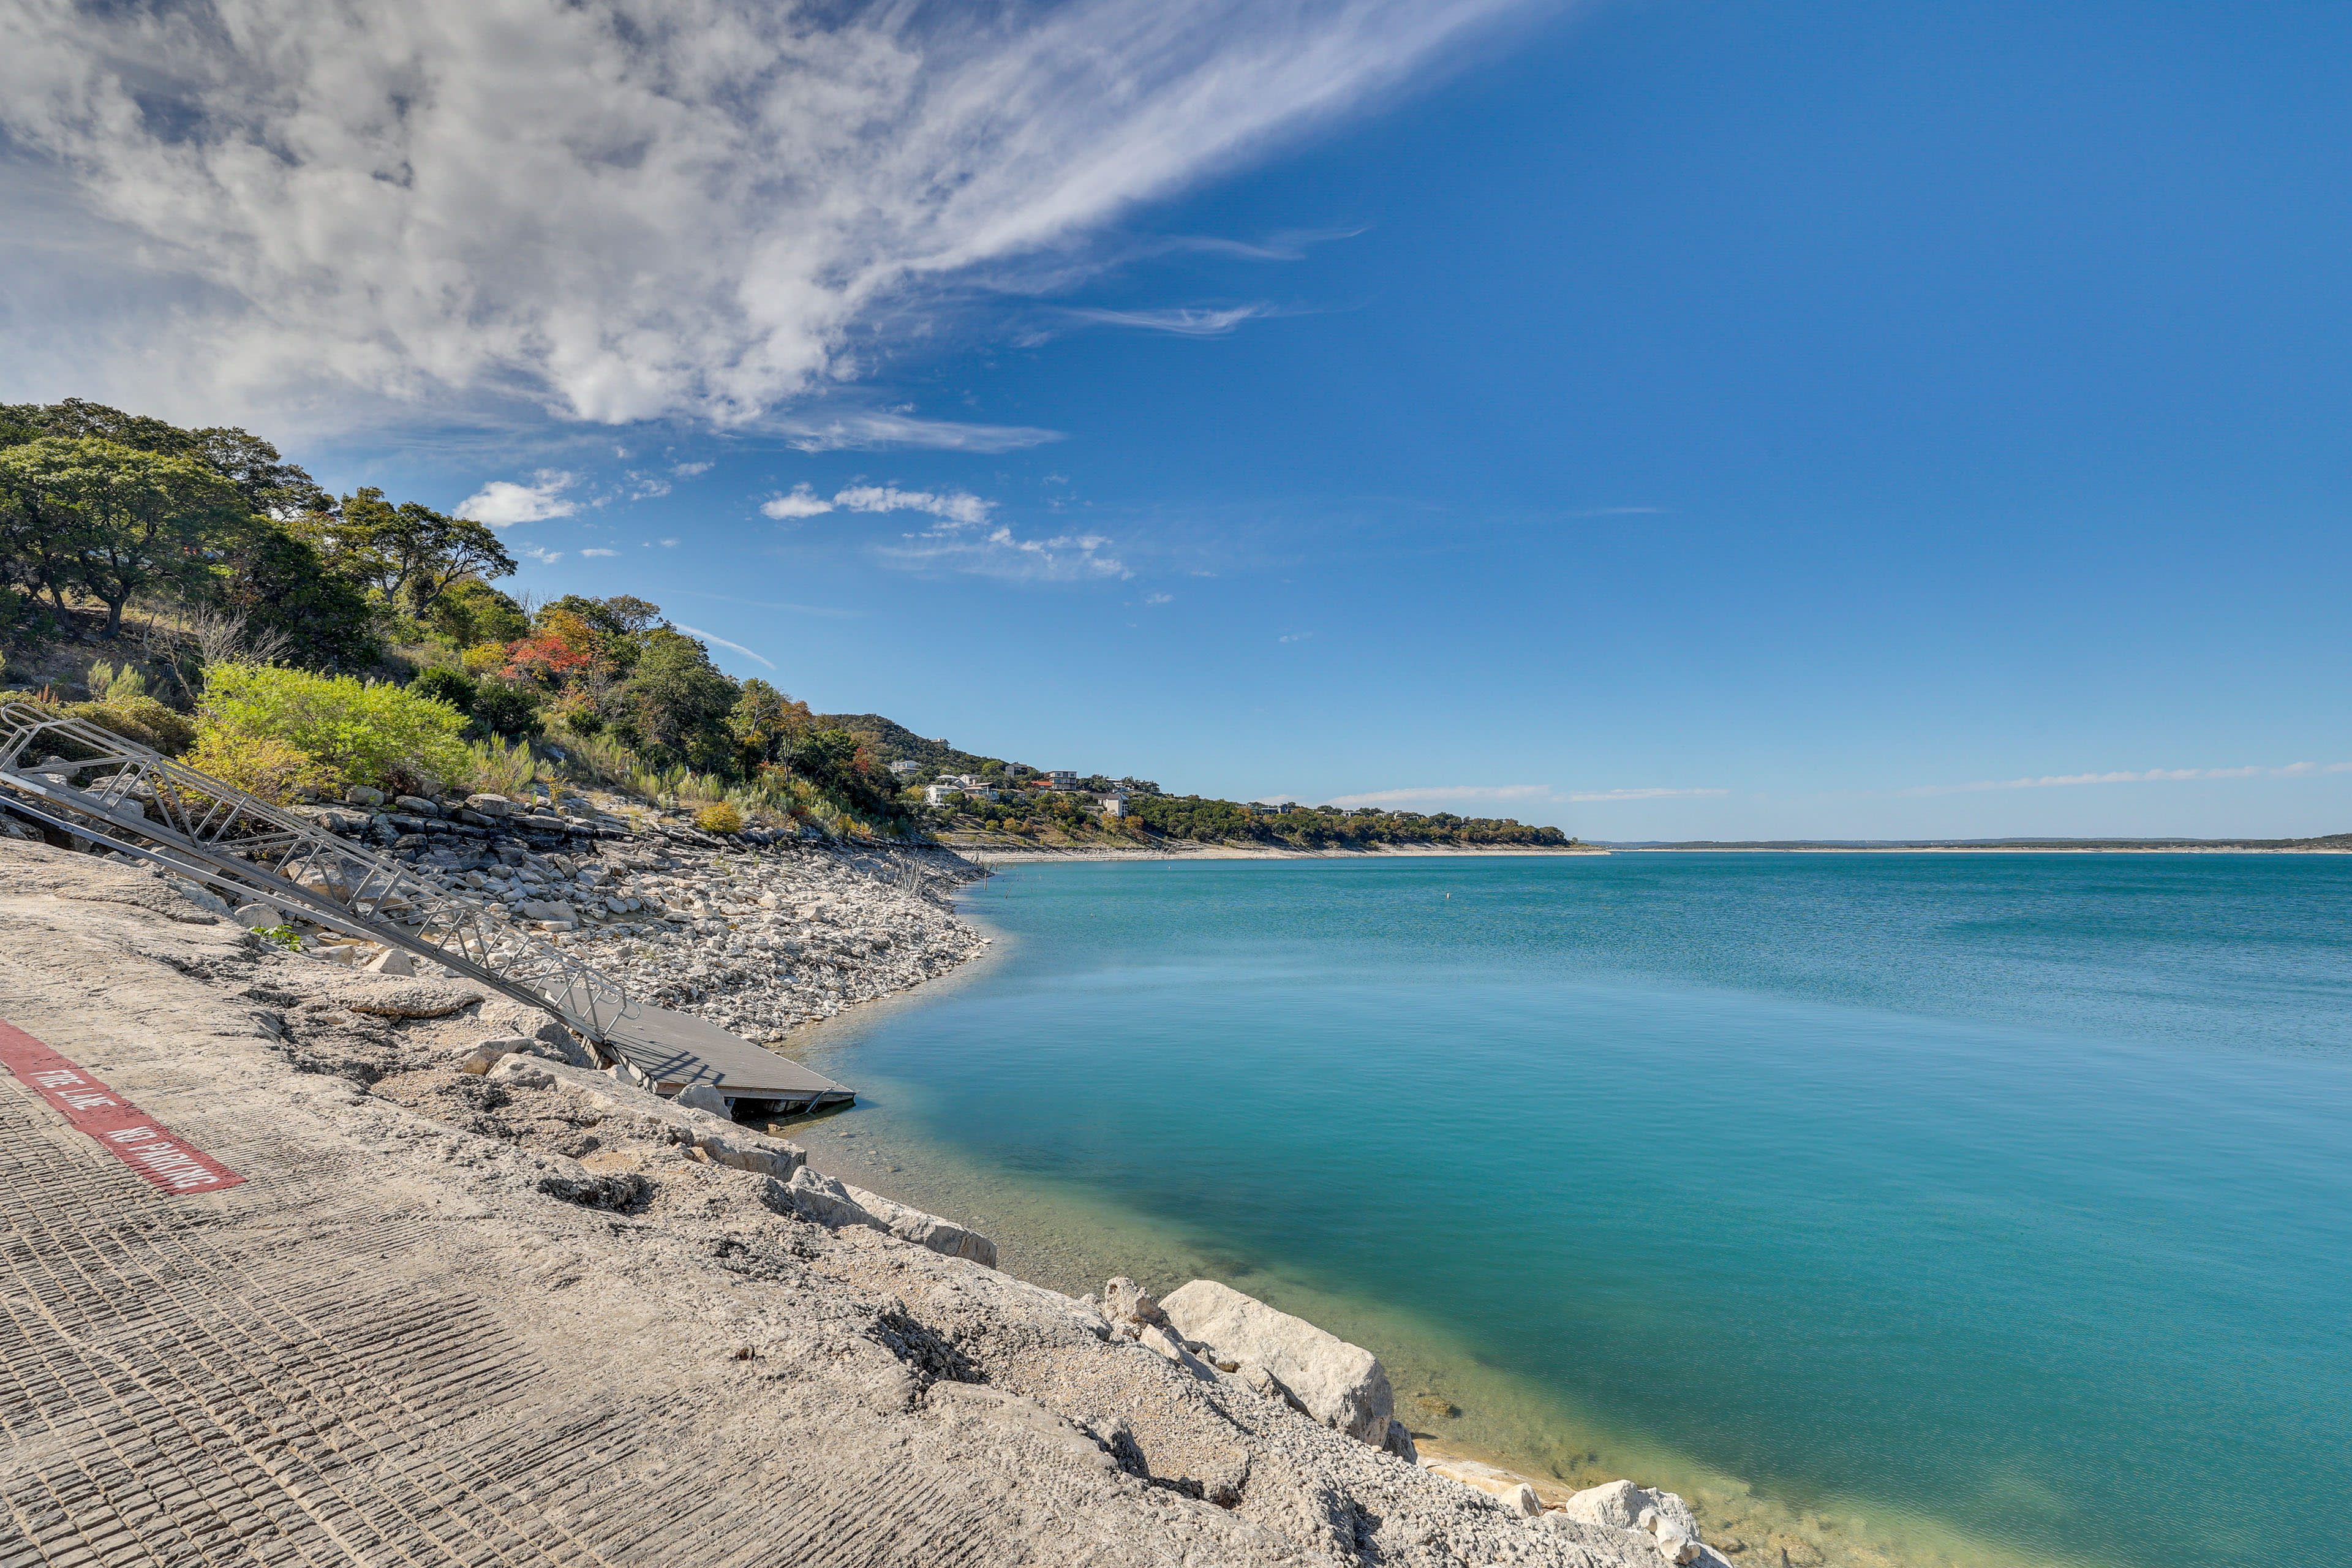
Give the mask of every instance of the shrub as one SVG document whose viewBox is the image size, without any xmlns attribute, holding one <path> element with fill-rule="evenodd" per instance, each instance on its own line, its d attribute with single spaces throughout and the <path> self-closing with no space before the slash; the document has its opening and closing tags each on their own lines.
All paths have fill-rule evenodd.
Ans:
<svg viewBox="0 0 2352 1568">
<path fill-rule="evenodd" d="M 203 736 L 183 760 L 190 766 L 273 804 L 287 805 L 308 794 L 332 794 L 345 783 L 338 772 L 278 737 L 248 731 L 219 731 Z"/>
<path fill-rule="evenodd" d="M 230 663 L 210 667 L 196 721 L 201 753 L 251 767 L 269 752 L 256 744 L 262 741 L 278 742 L 344 784 L 428 790 L 469 774 L 473 759 L 461 737 L 466 717 L 446 703 L 398 686 L 252 664 Z"/>
<path fill-rule="evenodd" d="M 478 689 L 474 680 L 462 671 L 446 667 L 433 667 L 423 671 L 410 683 L 409 689 L 415 694 L 444 702 L 461 711 L 471 710 L 477 700 Z"/>
<path fill-rule="evenodd" d="M 476 718 L 492 733 L 513 735 L 536 733 L 543 727 L 538 694 L 532 688 L 509 681 L 491 679 L 480 684 L 471 709 Z"/>
<path fill-rule="evenodd" d="M 730 802 L 720 801 L 705 806 L 697 812 L 694 820 L 697 826 L 706 832 L 730 834 L 743 832 L 745 825 L 741 811 Z"/>
<path fill-rule="evenodd" d="M 187 750 L 198 738 L 194 721 L 151 697 L 142 695 L 110 696 L 100 701 L 66 705 L 65 713 L 166 755 L 176 755 Z"/>
</svg>

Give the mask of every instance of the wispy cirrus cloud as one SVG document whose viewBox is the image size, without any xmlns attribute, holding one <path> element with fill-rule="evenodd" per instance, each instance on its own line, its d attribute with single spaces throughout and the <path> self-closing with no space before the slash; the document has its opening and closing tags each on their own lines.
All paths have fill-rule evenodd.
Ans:
<svg viewBox="0 0 2352 1568">
<path fill-rule="evenodd" d="M 2156 769 L 2037 776 L 1954 784 L 1927 784 L 1890 792 L 1898 796 L 1929 796 L 1958 794 L 2105 784 L 2261 778 L 2289 778 L 2352 772 L 2352 762 L 2322 764 L 2306 761 L 2278 766 L 2248 765 L 2224 768 Z"/>
<path fill-rule="evenodd" d="M 1222 310 L 1181 308 L 1126 310 L 1091 308 L 1070 309 L 1065 312 L 1070 318 L 1098 324 L 1137 328 L 1184 336 L 1202 337 L 1227 335 L 1245 321 L 1272 314 L 1271 307 L 1264 304 L 1251 304 Z"/>
<path fill-rule="evenodd" d="M 598 547 L 596 548 L 584 548 L 579 552 L 584 557 L 615 557 L 621 552 L 614 549 Z"/>
<path fill-rule="evenodd" d="M 1015 581 L 1086 581 L 1126 578 L 1132 574 L 1121 560 L 1109 552 L 1114 541 L 1098 534 L 1067 534 L 1039 538 L 1021 538 L 1005 526 L 983 533 L 951 526 L 905 536 L 899 543 L 882 547 L 877 552 L 886 563 L 905 569 L 945 569 Z"/>
<path fill-rule="evenodd" d="M 772 670 L 777 668 L 771 660 L 747 647 L 680 622 L 672 622 L 673 626 L 679 631 L 706 642 L 726 647 L 752 659 Z"/>
<path fill-rule="evenodd" d="M 779 416 L 765 422 L 796 449 L 811 453 L 906 447 L 989 454 L 1022 449 L 1065 439 L 1062 432 L 1036 427 L 922 419 L 898 413 L 862 412 L 821 417 Z"/>
<path fill-rule="evenodd" d="M 26 0 L 0 9 L 0 143 L 58 219 L 12 235 L 19 321 L 45 324 L 18 362 L 168 416 L 247 418 L 358 403 L 442 421 L 495 407 L 611 424 L 683 415 L 739 425 L 828 398 L 878 361 L 860 334 L 930 331 L 949 288 L 1027 257 L 1069 251 L 1122 214 L 1391 89 L 1425 81 L 1439 50 L 1528 0 L 1012 0 L 992 7 L 774 5 L 766 0 L 407 0 L 399 5 L 321 5 L 304 0 L 215 0 L 187 5 L 99 5 Z M 796 438 L 815 448 L 901 443 L 1003 451 L 1053 433 L 808 413 Z"/>
</svg>

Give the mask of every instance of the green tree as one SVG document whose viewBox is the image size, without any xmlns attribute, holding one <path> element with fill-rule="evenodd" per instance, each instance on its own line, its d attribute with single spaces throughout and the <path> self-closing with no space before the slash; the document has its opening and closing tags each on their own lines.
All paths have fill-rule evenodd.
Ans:
<svg viewBox="0 0 2352 1568">
<path fill-rule="evenodd" d="M 369 487 L 343 499 L 339 516 L 320 515 L 314 525 L 322 536 L 323 552 L 335 569 L 375 589 L 388 608 L 424 617 L 452 584 L 467 577 L 485 580 L 512 574 L 517 565 L 492 531 L 476 521 L 453 518 L 415 502 L 392 505 L 380 489 Z"/>
<path fill-rule="evenodd" d="M 526 637 L 531 624 L 515 600 L 478 577 L 463 577 L 452 583 L 434 603 L 426 619 L 432 629 L 461 648 L 486 643 L 508 644 Z"/>
<path fill-rule="evenodd" d="M 813 717 L 807 704 L 793 699 L 763 680 L 754 678 L 743 681 L 740 697 L 728 717 L 727 726 L 740 747 L 744 766 L 752 769 L 782 760 L 793 743 L 813 727 Z"/>
<path fill-rule="evenodd" d="M 734 744 L 724 724 L 740 697 L 735 682 L 711 665 L 703 644 L 667 627 L 656 627 L 643 634 L 643 647 L 620 691 L 630 710 L 638 748 L 662 763 L 684 762 L 690 766 L 705 769 L 726 765 Z"/>
<path fill-rule="evenodd" d="M 312 669 L 353 669 L 370 665 L 377 655 L 373 614 L 363 592 L 354 584 L 328 569 L 313 545 L 268 517 L 255 516 L 213 550 L 217 594 L 226 606 L 244 617 L 252 633 L 278 632 L 286 638 L 286 658 Z"/>
<path fill-rule="evenodd" d="M 108 605 L 107 636 L 118 634 L 124 607 L 134 595 L 168 581 L 194 582 L 205 575 L 204 546 L 234 533 L 248 516 L 234 486 L 193 458 L 143 451 L 111 441 L 52 436 L 0 450 L 0 484 L 29 512 L 41 541 L 52 594 L 58 597 L 63 574 Z"/>
</svg>

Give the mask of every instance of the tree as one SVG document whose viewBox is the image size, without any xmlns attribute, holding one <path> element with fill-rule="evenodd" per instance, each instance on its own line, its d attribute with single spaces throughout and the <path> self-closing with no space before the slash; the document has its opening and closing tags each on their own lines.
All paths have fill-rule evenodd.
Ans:
<svg viewBox="0 0 2352 1568">
<path fill-rule="evenodd" d="M 314 546 L 268 518 L 257 515 L 214 550 L 219 598 L 256 634 L 279 633 L 286 646 L 284 657 L 305 668 L 328 670 L 359 668 L 372 663 L 376 654 L 373 612 L 362 592 L 353 583 L 328 570 Z"/>
<path fill-rule="evenodd" d="M 488 579 L 512 574 L 517 563 L 488 527 L 473 520 L 453 518 L 415 502 L 392 505 L 380 489 L 369 487 L 343 499 L 340 516 L 319 515 L 312 525 L 320 532 L 329 562 L 338 570 L 374 588 L 388 607 L 424 616 L 449 586 L 462 578 Z"/>
<path fill-rule="evenodd" d="M 531 624 L 516 600 L 475 577 L 465 577 L 452 583 L 434 603 L 427 620 L 434 630 L 462 649 L 486 643 L 508 644 L 527 637 Z"/>
<path fill-rule="evenodd" d="M 108 605 L 107 637 L 118 635 L 123 608 L 134 595 L 169 580 L 194 581 L 205 573 L 202 547 L 234 531 L 248 516 L 235 487 L 194 458 L 147 452 L 102 439 L 46 437 L 0 451 L 0 484 L 32 511 L 53 591 L 62 608 L 59 571 Z"/>
<path fill-rule="evenodd" d="M 707 768 L 724 764 L 733 746 L 724 722 L 740 699 L 736 683 L 710 664 L 703 644 L 665 626 L 644 633 L 644 647 L 621 691 L 631 710 L 640 748 L 663 760 L 684 760 L 688 765 Z"/>
<path fill-rule="evenodd" d="M 813 728 L 813 716 L 806 703 L 792 699 L 765 681 L 755 678 L 743 681 L 740 695 L 728 717 L 727 727 L 741 749 L 744 763 L 752 769 L 779 761 L 794 741 Z"/>
<path fill-rule="evenodd" d="M 237 427 L 211 427 L 192 432 L 193 453 L 237 488 L 250 512 L 283 522 L 303 518 L 331 516 L 336 510 L 335 499 L 315 482 L 304 468 L 284 460 L 275 446 Z"/>
</svg>

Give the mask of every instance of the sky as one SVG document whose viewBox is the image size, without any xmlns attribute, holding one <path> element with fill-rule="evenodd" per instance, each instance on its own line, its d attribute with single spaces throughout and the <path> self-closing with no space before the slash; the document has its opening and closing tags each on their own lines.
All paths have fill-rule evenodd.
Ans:
<svg viewBox="0 0 2352 1568">
<path fill-rule="evenodd" d="M 1176 792 L 1510 816 L 1600 839 L 2315 834 L 2352 830 L 2346 623 L 2352 154 L 2352 12 L 2339 5 L 1301 0 L 784 5 L 738 0 L 416 0 L 361 8 L 247 0 L 155 10 L 28 0 L 0 16 L 0 399 L 82 397 L 268 436 L 341 491 L 366 484 L 493 523 L 522 563 L 509 591 L 651 598 L 734 674 L 1035 766 L 1151 777 Z"/>
</svg>

